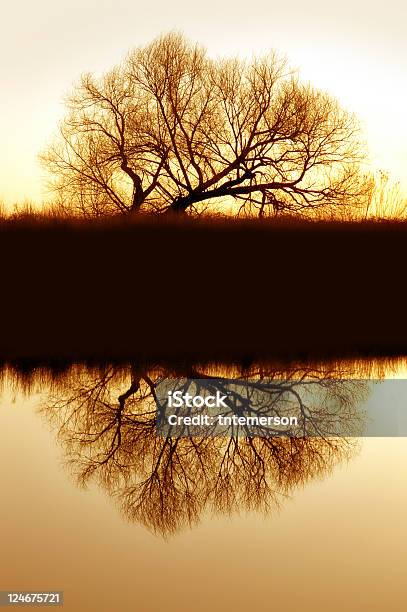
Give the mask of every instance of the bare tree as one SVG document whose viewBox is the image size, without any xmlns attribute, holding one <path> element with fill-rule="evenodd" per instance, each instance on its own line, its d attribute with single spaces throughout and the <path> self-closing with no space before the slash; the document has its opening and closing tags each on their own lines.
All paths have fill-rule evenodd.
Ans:
<svg viewBox="0 0 407 612">
<path fill-rule="evenodd" d="M 300 82 L 297 77 L 275 53 L 250 61 L 236 59 L 212 60 L 202 47 L 190 43 L 180 35 L 171 33 L 131 52 L 123 63 L 100 78 L 85 73 L 67 100 L 68 112 L 60 126 L 58 139 L 40 157 L 53 176 L 52 183 L 60 202 L 70 209 L 88 216 L 145 211 L 199 211 L 211 204 L 211 211 L 230 203 L 236 210 L 263 215 L 281 211 L 298 213 L 341 206 L 365 206 L 371 184 L 360 170 L 364 152 L 358 137 L 358 123 L 329 95 Z"/>
</svg>

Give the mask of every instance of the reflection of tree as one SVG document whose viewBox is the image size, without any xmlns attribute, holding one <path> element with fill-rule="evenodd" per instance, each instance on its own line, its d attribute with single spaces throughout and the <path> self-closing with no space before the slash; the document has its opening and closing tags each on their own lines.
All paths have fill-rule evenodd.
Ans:
<svg viewBox="0 0 407 612">
<path fill-rule="evenodd" d="M 156 432 L 156 384 L 166 373 L 158 369 L 151 371 L 134 366 L 127 368 L 107 367 L 96 372 L 81 370 L 73 377 L 67 378 L 60 383 L 55 397 L 44 410 L 57 427 L 74 472 L 84 485 L 94 478 L 112 495 L 118 498 L 125 515 L 164 535 L 197 522 L 204 509 L 228 514 L 240 509 L 267 511 L 294 488 L 317 476 L 328 473 L 336 463 L 352 454 L 355 444 L 346 437 L 250 437 L 233 434 L 226 437 L 159 437 Z M 352 429 L 360 417 L 356 407 L 365 390 L 361 382 L 336 378 L 336 374 L 307 370 L 294 370 L 284 375 L 276 371 L 257 371 L 253 369 L 244 376 L 276 387 L 293 390 L 292 401 L 297 401 L 298 389 L 311 381 L 323 395 L 327 418 L 327 429 L 321 404 L 302 406 L 324 431 L 329 431 L 335 414 Z M 206 372 L 197 369 L 188 372 L 188 377 L 205 378 Z M 210 379 L 213 385 L 224 383 L 221 379 Z M 332 404 L 341 409 L 332 411 Z"/>
</svg>

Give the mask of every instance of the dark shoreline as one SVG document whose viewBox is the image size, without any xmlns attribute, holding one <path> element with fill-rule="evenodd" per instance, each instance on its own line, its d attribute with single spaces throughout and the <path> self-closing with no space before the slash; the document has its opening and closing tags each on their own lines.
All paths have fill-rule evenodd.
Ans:
<svg viewBox="0 0 407 612">
<path fill-rule="evenodd" d="M 88 223 L 28 219 L 0 222 L 0 253 L 2 269 L 0 360 L 15 363 L 111 362 L 176 363 L 219 361 L 244 364 L 263 359 L 287 361 L 403 355 L 407 353 L 407 301 L 404 290 L 407 256 L 407 222 L 321 223 L 204 220 L 194 221 L 144 219 L 131 223 L 121 220 Z"/>
</svg>

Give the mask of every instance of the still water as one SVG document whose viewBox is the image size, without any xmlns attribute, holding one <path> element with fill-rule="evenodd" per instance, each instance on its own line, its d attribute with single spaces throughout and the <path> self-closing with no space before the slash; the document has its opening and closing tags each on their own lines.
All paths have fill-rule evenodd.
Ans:
<svg viewBox="0 0 407 612">
<path fill-rule="evenodd" d="M 99 374 L 91 379 L 97 386 L 97 398 L 83 395 L 90 388 L 87 374 L 76 374 L 61 382 L 21 385 L 5 380 L 0 410 L 2 442 L 0 448 L 1 495 L 0 512 L 1 535 L 0 590 L 63 590 L 65 610 L 119 612 L 287 610 L 291 611 L 403 611 L 407 609 L 406 571 L 407 567 L 407 440 L 403 437 L 365 437 L 338 441 L 333 448 L 319 439 L 295 447 L 288 457 L 286 443 L 252 447 L 241 439 L 218 489 L 213 486 L 225 464 L 225 439 L 209 439 L 192 461 L 188 440 L 169 452 L 180 456 L 171 460 L 171 480 L 157 492 L 150 479 L 142 497 L 133 490 L 132 470 L 151 477 L 157 456 L 163 456 L 162 444 L 144 422 L 143 436 L 135 426 L 123 426 L 113 457 L 109 456 L 114 433 L 102 444 L 112 405 L 112 390 L 103 385 Z M 407 408 L 407 387 L 399 386 L 395 395 L 384 394 L 380 381 L 363 399 L 363 406 L 385 413 L 390 401 Z M 116 383 L 121 398 L 134 382 L 134 370 L 128 378 L 120 371 Z M 387 377 L 404 377 L 404 368 L 387 369 Z M 182 489 L 180 473 L 197 482 Z M 260 464 L 268 464 L 258 478 Z M 340 391 L 349 406 L 349 396 Z"/>
</svg>

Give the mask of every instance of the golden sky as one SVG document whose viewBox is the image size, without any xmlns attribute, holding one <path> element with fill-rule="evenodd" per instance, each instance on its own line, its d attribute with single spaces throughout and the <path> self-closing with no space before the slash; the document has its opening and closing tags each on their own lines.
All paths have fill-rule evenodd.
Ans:
<svg viewBox="0 0 407 612">
<path fill-rule="evenodd" d="M 146 43 L 162 32 L 176 29 L 207 46 L 211 55 L 250 55 L 273 47 L 286 55 L 304 78 L 337 96 L 344 106 L 358 115 L 364 127 L 374 166 L 392 172 L 402 183 L 407 194 L 407 42 L 405 27 L 407 21 L 407 3 L 403 0 L 346 0 L 336 3 L 319 0 L 280 2 L 273 0 L 208 0 L 198 3 L 187 0 L 158 0 L 141 3 L 135 0 L 24 0 L 19 2 L 3 4 L 0 43 L 0 131 L 2 142 L 0 149 L 0 199 L 10 204 L 24 200 L 38 201 L 45 195 L 43 175 L 37 160 L 37 154 L 49 141 L 63 112 L 62 97 L 81 73 L 87 71 L 102 72 L 117 63 L 132 47 Z"/>
</svg>

